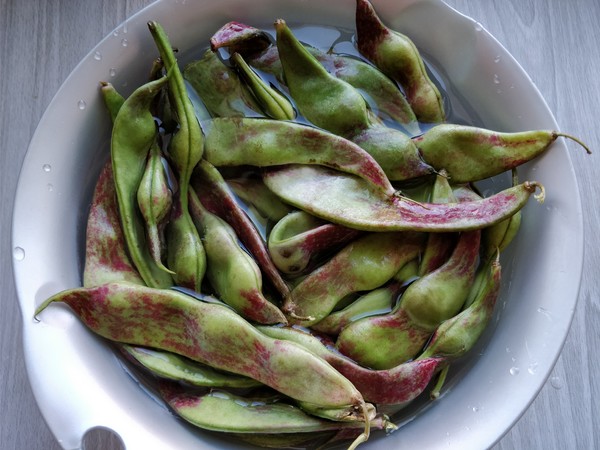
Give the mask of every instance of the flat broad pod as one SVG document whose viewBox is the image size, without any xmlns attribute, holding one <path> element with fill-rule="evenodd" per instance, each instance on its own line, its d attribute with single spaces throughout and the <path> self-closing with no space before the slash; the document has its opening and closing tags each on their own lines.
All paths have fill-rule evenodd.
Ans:
<svg viewBox="0 0 600 450">
<path fill-rule="evenodd" d="M 373 189 L 359 178 L 337 171 L 320 167 L 300 165 L 291 165 L 281 167 L 264 169 L 263 178 L 266 185 L 284 201 L 311 214 L 331 222 L 364 231 L 416 231 L 443 232 L 472 230 L 484 228 L 510 217 L 524 206 L 529 198 L 538 188 L 542 191 L 534 197 L 539 201 L 543 201 L 544 191 L 542 184 L 534 181 L 527 181 L 486 198 L 467 202 L 440 204 L 415 202 L 397 195 L 387 196 Z"/>
<path fill-rule="evenodd" d="M 395 405 L 406 404 L 413 400 L 425 390 L 432 378 L 445 363 L 444 358 L 430 357 L 404 363 L 386 370 L 373 370 L 360 365 L 351 359 L 346 357 L 324 343 L 317 337 L 297 327 L 259 326 L 260 331 L 273 338 L 289 340 L 303 346 L 329 363 L 352 382 L 367 401 L 380 405 Z"/>
<path fill-rule="evenodd" d="M 343 421 L 362 421 L 366 423 L 364 439 L 368 438 L 368 422 L 374 415 L 374 409 L 366 403 L 357 389 L 343 376 L 326 362 L 296 344 L 267 337 L 235 312 L 225 306 L 199 301 L 180 292 L 127 284 L 116 283 L 90 288 L 77 288 L 61 292 L 49 298 L 36 309 L 36 317 L 53 302 L 65 302 L 88 328 L 100 336 L 116 342 L 153 348 L 178 354 L 212 367 L 252 378 L 292 398 L 313 414 L 324 413 L 325 417 Z"/>
</svg>

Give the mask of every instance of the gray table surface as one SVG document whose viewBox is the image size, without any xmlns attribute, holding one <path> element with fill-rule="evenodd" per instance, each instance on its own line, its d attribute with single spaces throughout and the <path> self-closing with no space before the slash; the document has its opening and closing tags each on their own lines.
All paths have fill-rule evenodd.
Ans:
<svg viewBox="0 0 600 450">
<path fill-rule="evenodd" d="M 578 306 L 563 352 L 543 389 L 524 415 L 494 448 L 501 449 L 600 449 L 600 359 L 593 356 L 593 351 L 600 348 L 600 283 L 597 276 L 600 254 L 597 233 L 600 216 L 595 208 L 600 188 L 600 134 L 598 125 L 600 90 L 600 50 L 597 27 L 600 22 L 600 3 L 596 0 L 447 0 L 450 5 L 481 22 L 519 61 L 534 81 L 549 105 L 562 129 L 581 138 L 597 153 L 592 158 L 570 145 L 583 201 L 586 240 L 584 270 Z M 10 234 L 13 199 L 21 163 L 38 122 L 54 94 L 74 67 L 99 41 L 129 16 L 149 4 L 150 0 L 0 0 L 0 269 L 1 303 L 0 324 L 0 449 L 60 449 L 39 412 L 29 384 L 23 359 L 21 319 L 12 275 Z M 115 441 L 98 433 L 86 439 L 86 447 L 102 449 L 119 448 Z"/>
</svg>

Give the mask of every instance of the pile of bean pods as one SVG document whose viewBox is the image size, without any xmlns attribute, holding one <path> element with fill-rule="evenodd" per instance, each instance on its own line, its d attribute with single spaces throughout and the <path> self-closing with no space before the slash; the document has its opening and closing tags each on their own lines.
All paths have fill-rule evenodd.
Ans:
<svg viewBox="0 0 600 450">
<path fill-rule="evenodd" d="M 357 0 L 355 43 L 361 59 L 302 44 L 283 20 L 276 20 L 274 33 L 232 21 L 216 31 L 201 58 L 181 68 L 166 33 L 156 21 L 147 24 L 159 51 L 147 81 L 124 99 L 110 83 L 101 83 L 101 92 L 112 120 L 111 157 L 99 177 L 89 213 L 83 286 L 56 294 L 38 307 L 36 315 L 53 302 L 65 302 L 93 332 L 111 341 L 177 415 L 200 428 L 232 435 L 258 447 L 299 447 L 348 441 L 351 449 L 368 439 L 373 428 L 389 433 L 397 428 L 390 417 L 423 393 L 438 396 L 449 366 L 473 347 L 491 319 L 500 286 L 500 255 L 518 231 L 522 208 L 532 194 L 543 201 L 544 189 L 537 181 L 518 183 L 515 168 L 543 153 L 561 133 L 541 130 L 507 133 L 447 123 L 443 98 L 410 38 L 385 26 L 367 0 Z M 513 170 L 513 186 L 483 198 L 472 183 Z"/>
</svg>

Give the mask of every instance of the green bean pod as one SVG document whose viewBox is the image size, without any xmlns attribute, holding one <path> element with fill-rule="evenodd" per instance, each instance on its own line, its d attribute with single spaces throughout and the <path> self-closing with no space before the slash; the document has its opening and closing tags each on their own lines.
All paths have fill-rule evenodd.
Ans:
<svg viewBox="0 0 600 450">
<path fill-rule="evenodd" d="M 438 89 L 428 76 L 425 65 L 417 48 L 410 38 L 385 26 L 368 0 L 357 0 L 356 15 L 356 44 L 361 54 L 369 60 L 384 73 L 399 83 L 403 90 L 419 122 L 433 123 L 444 122 L 445 116 L 442 97 Z"/>
<path fill-rule="evenodd" d="M 303 433 L 337 430 L 344 428 L 362 429 L 365 425 L 360 422 L 337 422 L 325 420 L 309 415 L 301 409 L 278 398 L 247 397 L 236 395 L 226 391 L 214 389 L 208 393 L 200 394 L 183 390 L 174 386 L 163 391 L 164 398 L 177 414 L 194 425 L 204 429 L 221 432 L 241 434 L 249 433 L 262 435 L 276 433 L 280 434 Z M 381 418 L 373 423 L 378 428 L 384 428 L 384 419 Z"/>
<path fill-rule="evenodd" d="M 351 136 L 371 125 L 366 102 L 360 93 L 349 84 L 330 75 L 325 69 L 294 36 L 284 20 L 279 19 L 275 22 L 276 40 L 279 56 L 287 86 L 301 114 L 315 125 L 341 136 Z"/>
<path fill-rule="evenodd" d="M 392 120 L 401 125 L 410 135 L 418 135 L 420 132 L 416 117 L 406 99 L 395 83 L 373 66 L 358 58 L 334 54 L 330 51 L 325 52 L 313 47 L 306 46 L 307 51 L 311 53 L 325 68 L 332 75 L 348 83 L 362 93 L 374 113 L 381 119 Z M 231 53 L 238 52 L 244 56 L 250 65 L 264 72 L 274 75 L 280 83 L 285 84 L 277 47 L 271 44 L 271 37 L 265 31 L 237 22 L 230 22 L 217 31 L 211 38 L 211 48 L 215 51 L 219 48 L 226 47 Z"/>
<path fill-rule="evenodd" d="M 201 59 L 192 62 L 185 67 L 183 73 L 184 78 L 191 86 L 198 95 L 210 113 L 214 117 L 243 117 L 262 116 L 260 107 L 247 87 L 240 79 L 236 71 L 227 66 L 211 50 L 207 50 Z"/>
<path fill-rule="evenodd" d="M 196 167 L 192 181 L 195 192 L 206 209 L 222 218 L 233 227 L 237 235 L 255 259 L 263 274 L 269 281 L 280 295 L 284 298 L 289 292 L 289 287 L 283 279 L 272 261 L 265 242 L 245 212 L 237 202 L 235 196 L 218 170 L 207 161 L 203 159 Z"/>
<path fill-rule="evenodd" d="M 436 169 L 445 169 L 453 183 L 462 183 L 476 181 L 494 176 L 519 166 L 537 157 L 546 151 L 559 136 L 564 136 L 577 141 L 589 153 L 589 149 L 582 143 L 569 135 L 549 130 L 535 130 L 509 133 L 499 132 L 477 127 L 451 124 L 441 124 L 432 128 L 422 135 L 413 139 L 425 161 Z"/>
<path fill-rule="evenodd" d="M 483 280 L 482 284 L 476 288 L 477 293 L 472 304 L 455 316 L 443 322 L 436 330 L 426 348 L 419 358 L 427 358 L 433 356 L 441 356 L 449 358 L 458 358 L 466 354 L 475 344 L 486 328 L 492 316 L 499 293 L 501 277 L 501 267 L 498 258 L 492 260 L 481 269 Z"/>
<path fill-rule="evenodd" d="M 293 163 L 322 165 L 357 175 L 387 194 L 393 194 L 395 190 L 382 169 L 370 155 L 358 146 L 343 138 L 318 129 L 297 123 L 263 119 L 241 118 L 218 118 L 204 124 L 206 136 L 204 154 L 204 158 L 216 167 L 248 165 L 263 167 Z"/>
<path fill-rule="evenodd" d="M 137 193 L 137 200 L 140 211 L 146 226 L 146 235 L 151 255 L 159 268 L 173 274 L 170 270 L 165 267 L 162 261 L 163 245 L 162 232 L 165 222 L 169 215 L 173 203 L 172 198 L 172 193 L 169 187 L 166 173 L 163 164 L 161 151 L 156 142 L 150 149 L 145 171 L 142 177 Z"/>
<path fill-rule="evenodd" d="M 194 193 L 190 190 L 190 208 L 193 220 L 203 239 L 207 258 L 207 278 L 222 300 L 233 308 L 246 319 L 264 324 L 287 323 L 284 315 L 276 306 L 268 301 L 262 294 L 262 278 L 260 270 L 253 259 L 238 243 L 237 237 L 233 229 L 223 220 L 205 209 Z"/>
<path fill-rule="evenodd" d="M 420 276 L 424 275 L 440 267 L 449 257 L 456 242 L 455 235 L 451 233 L 436 233 L 428 235 L 428 241 L 422 256 L 419 271 Z M 441 171 L 436 176 L 432 192 L 431 199 L 432 203 L 456 203 L 456 199 L 447 178 L 445 171 Z"/>
<path fill-rule="evenodd" d="M 445 362 L 444 358 L 431 357 L 405 363 L 386 370 L 375 370 L 364 367 L 337 352 L 313 335 L 301 329 L 288 327 L 270 327 L 260 326 L 258 330 L 273 338 L 292 341 L 312 352 L 325 360 L 351 381 L 367 400 L 378 405 L 391 405 L 406 404 L 414 399 L 424 391 L 433 376 Z"/>
<path fill-rule="evenodd" d="M 113 282 L 125 282 L 144 285 L 144 282 L 131 262 L 126 250 L 126 244 L 120 222 L 111 162 L 108 162 L 102 170 L 97 181 L 87 221 L 86 236 L 85 264 L 83 275 L 83 286 L 92 287 Z"/>
<path fill-rule="evenodd" d="M 315 125 L 343 137 L 350 139 L 361 147 L 375 159 L 390 179 L 399 181 L 431 174 L 434 170 L 423 161 L 411 139 L 403 133 L 395 129 L 382 126 L 371 120 L 367 103 L 359 92 L 348 83 L 329 74 L 319 61 L 306 50 L 283 21 L 276 21 L 277 43 L 286 84 L 301 114 Z"/>
<path fill-rule="evenodd" d="M 369 234 L 350 243 L 325 264 L 310 274 L 296 286 L 285 300 L 283 310 L 292 323 L 308 326 L 317 323 L 328 315 L 343 297 L 351 293 L 375 289 L 390 280 L 404 264 L 416 257 L 422 249 L 425 236 L 419 233 L 382 233 Z"/>
<path fill-rule="evenodd" d="M 246 205 L 251 206 L 263 217 L 271 221 L 277 222 L 293 211 L 293 208 L 283 202 L 265 186 L 260 177 L 245 176 L 234 179 L 227 179 L 227 183 L 233 191 Z"/>
<path fill-rule="evenodd" d="M 404 265 L 392 279 L 389 283 L 382 287 L 373 290 L 361 296 L 343 309 L 331 313 L 318 323 L 311 326 L 312 330 L 333 336 L 337 336 L 342 330 L 346 326 L 352 322 L 367 317 L 390 313 L 395 305 L 397 299 L 405 288 L 407 283 L 417 278 L 418 270 L 418 258 L 415 258 Z"/>
<path fill-rule="evenodd" d="M 137 204 L 137 191 L 144 172 L 148 153 L 157 138 L 157 128 L 153 117 L 149 110 L 152 101 L 166 83 L 168 78 L 164 77 L 148 83 L 135 90 L 119 109 L 114 122 L 111 140 L 111 157 L 113 173 L 118 201 L 120 218 L 128 251 L 137 270 L 148 286 L 155 287 L 169 287 L 172 283 L 171 276 L 156 264 L 149 252 L 144 233 L 144 227 L 138 217 Z"/>
<path fill-rule="evenodd" d="M 266 82 L 255 72 L 250 67 L 239 53 L 234 53 L 231 58 L 238 69 L 240 74 L 253 94 L 261 108 L 268 117 L 278 120 L 292 120 L 297 116 L 294 107 L 287 97 Z"/>
<path fill-rule="evenodd" d="M 107 82 L 101 82 L 101 93 L 106 107 L 110 115 L 111 121 L 114 124 L 117 115 L 119 110 L 125 101 L 124 97 L 117 91 L 111 83 Z"/>
<path fill-rule="evenodd" d="M 384 369 L 393 367 L 415 357 L 425 344 L 433 331 L 445 320 L 449 319 L 459 312 L 470 291 L 477 265 L 480 240 L 480 231 L 462 233 L 450 259 L 438 269 L 420 278 L 411 284 L 403 294 L 398 307 L 388 315 L 371 317 L 354 322 L 342 330 L 335 344 L 339 351 L 363 365 L 377 369 Z"/>
<path fill-rule="evenodd" d="M 97 334 L 112 341 L 150 347 L 176 353 L 215 368 L 247 376 L 261 382 L 309 407 L 324 408 L 337 412 L 336 418 L 345 421 L 367 421 L 371 418 L 365 415 L 368 408 L 360 394 L 350 382 L 323 360 L 295 344 L 266 337 L 228 307 L 199 301 L 180 292 L 117 283 L 104 285 L 94 288 L 77 288 L 61 292 L 51 297 L 38 307 L 35 313 L 36 317 L 52 302 L 65 302 L 85 325 Z"/>
<path fill-rule="evenodd" d="M 538 188 L 542 191 L 534 197 L 539 201 L 543 201 L 545 191 L 540 183 L 527 181 L 486 198 L 474 201 L 447 204 L 419 203 L 403 197 L 383 195 L 358 178 L 341 172 L 316 166 L 292 165 L 284 167 L 270 168 L 264 171 L 263 178 L 266 185 L 284 201 L 311 214 L 330 222 L 365 231 L 403 231 L 407 230 L 437 232 L 464 231 L 484 228 L 508 218 L 521 209 Z"/>
<path fill-rule="evenodd" d="M 174 202 L 174 211 L 166 230 L 168 268 L 175 273 L 174 278 L 177 284 L 199 291 L 206 268 L 206 256 L 198 233 L 189 214 L 188 205 L 188 194 L 190 178 L 193 170 L 202 157 L 203 149 L 203 135 L 196 117 L 193 105 L 188 96 L 182 73 L 179 68 L 172 48 L 168 38 L 161 25 L 153 21 L 149 21 L 148 27 L 157 46 L 162 60 L 169 75 L 169 100 L 179 127 L 171 137 L 168 148 L 170 160 L 177 172 L 178 178 L 178 195 Z"/>
<path fill-rule="evenodd" d="M 274 263 L 280 271 L 289 274 L 296 274 L 305 271 L 318 255 L 327 250 L 346 243 L 357 236 L 359 232 L 355 230 L 325 222 L 302 211 L 295 211 L 282 218 L 273 228 L 269 234 L 268 241 L 268 248 Z"/>
<path fill-rule="evenodd" d="M 126 357 L 153 375 L 160 378 L 184 383 L 191 386 L 229 388 L 246 388 L 262 386 L 262 383 L 247 377 L 216 370 L 210 367 L 171 352 L 160 351 L 149 348 L 124 344 L 121 348 Z"/>
</svg>

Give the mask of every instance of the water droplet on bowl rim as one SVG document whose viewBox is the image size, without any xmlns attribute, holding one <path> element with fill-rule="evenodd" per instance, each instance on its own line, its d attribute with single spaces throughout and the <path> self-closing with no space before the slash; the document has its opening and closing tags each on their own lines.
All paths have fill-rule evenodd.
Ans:
<svg viewBox="0 0 600 450">
<path fill-rule="evenodd" d="M 117 73 L 117 72 L 116 68 L 110 68 L 109 71 L 109 76 L 111 77 L 115 77 Z"/>
<path fill-rule="evenodd" d="M 128 39 L 124 38 L 121 40 L 121 44 L 123 47 L 127 47 L 128 45 Z"/>
<path fill-rule="evenodd" d="M 49 164 L 44 164 L 42 167 L 43 171 L 46 172 L 50 172 L 51 170 L 51 165 Z"/>
<path fill-rule="evenodd" d="M 87 105 L 85 101 L 83 100 L 79 100 L 77 104 L 79 109 L 84 111 Z"/>
<path fill-rule="evenodd" d="M 520 370 L 518 367 L 517 367 L 514 366 L 510 368 L 509 373 L 514 376 L 519 374 Z"/>
<path fill-rule="evenodd" d="M 94 59 L 98 61 L 102 60 L 102 56 L 101 52 L 97 51 L 94 54 Z"/>
<path fill-rule="evenodd" d="M 16 246 L 13 250 L 13 256 L 15 260 L 20 261 L 24 260 L 25 256 L 25 252 L 23 248 Z"/>
</svg>

